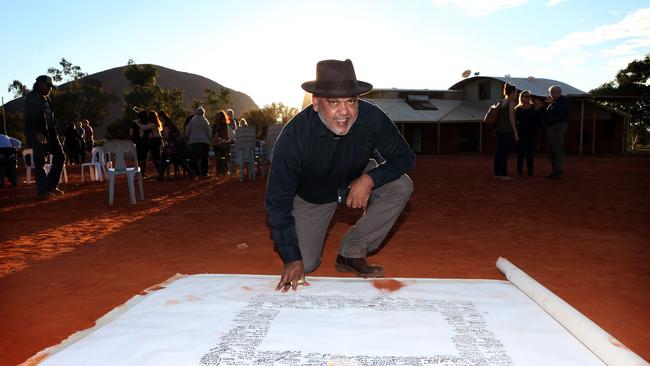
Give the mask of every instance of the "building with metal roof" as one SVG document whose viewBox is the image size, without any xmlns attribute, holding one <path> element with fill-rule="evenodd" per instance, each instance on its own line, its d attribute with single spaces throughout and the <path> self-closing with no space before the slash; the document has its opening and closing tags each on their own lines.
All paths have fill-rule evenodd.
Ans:
<svg viewBox="0 0 650 366">
<path fill-rule="evenodd" d="M 626 138 L 627 115 L 605 107 L 596 102 L 590 94 L 565 83 L 551 79 L 535 78 L 475 76 L 460 81 L 447 90 L 407 89 L 374 89 L 363 97 L 379 106 L 396 124 L 413 149 L 417 153 L 492 152 L 496 146 L 492 133 L 483 126 L 483 118 L 489 106 L 500 100 L 504 83 L 514 84 L 520 91 L 529 90 L 534 96 L 547 97 L 549 86 L 559 85 L 569 100 L 570 107 L 568 127 L 565 143 L 565 150 L 570 153 L 625 152 Z M 541 128 L 538 150 L 544 150 L 544 132 Z"/>
<path fill-rule="evenodd" d="M 500 97 L 503 84 L 507 82 L 516 86 L 520 91 L 529 90 L 533 95 L 540 96 L 548 96 L 548 89 L 554 85 L 559 85 L 562 89 L 563 95 L 574 98 L 577 97 L 590 97 L 590 94 L 560 81 L 542 78 L 538 78 L 531 76 L 525 78 L 505 76 L 504 77 L 488 76 L 474 76 L 474 77 L 463 79 L 449 88 L 452 90 L 467 90 L 465 86 L 476 83 L 480 86 L 476 90 L 478 99 L 492 99 Z"/>
</svg>

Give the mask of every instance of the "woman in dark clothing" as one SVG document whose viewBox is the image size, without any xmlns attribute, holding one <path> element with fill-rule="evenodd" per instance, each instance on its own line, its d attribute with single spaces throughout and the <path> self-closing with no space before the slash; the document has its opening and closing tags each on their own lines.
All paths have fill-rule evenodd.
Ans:
<svg viewBox="0 0 650 366">
<path fill-rule="evenodd" d="M 494 160 L 494 175 L 495 179 L 510 180 L 513 179 L 507 175 L 507 164 L 508 156 L 512 146 L 512 141 L 518 141 L 518 134 L 516 128 L 515 109 L 517 93 L 517 89 L 514 85 L 506 83 L 503 89 L 504 99 L 501 100 L 499 106 L 500 109 L 499 118 L 496 125 L 496 142 L 497 148 Z"/>
<path fill-rule="evenodd" d="M 162 152 L 161 161 L 162 165 L 160 178 L 163 178 L 164 172 L 169 169 L 170 164 L 174 166 L 175 175 L 177 175 L 179 165 L 183 169 L 185 173 L 192 177 L 193 175 L 185 158 L 188 153 L 189 146 L 185 143 L 180 129 L 170 118 L 165 111 L 162 110 L 157 113 L 163 124 L 162 136 L 165 142 Z"/>
<path fill-rule="evenodd" d="M 532 177 L 534 170 L 534 153 L 537 141 L 537 131 L 540 124 L 541 114 L 534 106 L 532 99 L 532 95 L 530 91 L 523 91 L 519 97 L 519 103 L 515 108 L 515 114 L 519 139 L 517 146 L 517 172 L 519 176 L 523 176 L 523 170 L 524 160 L 526 161 L 527 169 L 527 175 Z"/>
<path fill-rule="evenodd" d="M 222 109 L 215 114 L 215 122 L 212 127 L 212 134 L 213 138 L 212 142 L 217 164 L 217 175 L 223 175 L 225 176 L 228 169 L 228 161 L 230 156 L 231 146 L 231 142 L 228 131 L 227 116 Z"/>
<path fill-rule="evenodd" d="M 158 173 L 159 179 L 162 175 L 161 154 L 161 147 L 163 146 L 162 131 L 162 124 L 158 116 L 157 112 L 149 109 L 147 124 L 139 127 L 145 127 L 144 131 L 149 133 L 149 150 L 151 154 L 151 158 Z"/>
<path fill-rule="evenodd" d="M 64 150 L 66 154 L 68 162 L 71 164 L 80 162 L 80 152 L 81 142 L 82 138 L 78 131 L 74 122 L 71 122 L 66 129 L 64 133 L 65 138 L 64 145 Z"/>
<path fill-rule="evenodd" d="M 147 111 L 136 107 L 133 109 L 137 112 L 138 118 L 130 125 L 129 133 L 133 142 L 136 146 L 136 150 L 138 158 L 138 164 L 142 172 L 143 177 L 146 177 L 146 164 L 149 147 L 149 133 L 144 131 L 139 127 L 138 123 L 142 124 L 146 124 L 148 119 Z"/>
<path fill-rule="evenodd" d="M 82 125 L 82 121 L 79 121 L 75 122 L 75 127 L 80 137 L 79 142 L 78 157 L 80 160 L 79 162 L 82 164 L 86 162 L 85 159 L 86 144 L 85 141 L 85 131 Z"/>
</svg>

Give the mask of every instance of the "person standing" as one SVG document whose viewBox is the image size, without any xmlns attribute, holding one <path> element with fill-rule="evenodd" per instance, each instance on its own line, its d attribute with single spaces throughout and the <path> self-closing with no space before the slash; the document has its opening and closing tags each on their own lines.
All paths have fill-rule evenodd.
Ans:
<svg viewBox="0 0 650 366">
<path fill-rule="evenodd" d="M 513 141 L 518 141 L 518 135 L 516 125 L 515 109 L 517 94 L 517 90 L 515 86 L 505 82 L 503 89 L 504 98 L 500 102 L 499 106 L 500 110 L 496 126 L 496 151 L 494 161 L 494 178 L 504 180 L 511 180 L 512 178 L 508 176 L 507 168 L 508 156 L 512 147 Z"/>
<path fill-rule="evenodd" d="M 87 119 L 83 119 L 85 120 L 82 120 L 82 126 L 85 132 L 84 139 L 85 137 L 85 147 L 86 151 L 91 152 L 93 147 L 94 147 L 94 131 L 89 122 Z"/>
<path fill-rule="evenodd" d="M 237 119 L 234 117 L 235 113 L 233 109 L 227 109 L 226 113 L 227 115 L 227 123 L 229 126 L 228 134 L 231 141 L 234 141 L 235 136 L 239 126 Z"/>
<path fill-rule="evenodd" d="M 189 140 L 192 154 L 192 159 L 194 162 L 197 176 L 208 177 L 208 162 L 210 145 L 212 140 L 212 131 L 208 121 L 205 117 L 205 111 L 202 107 L 198 107 L 193 118 L 189 122 L 186 127 L 186 134 Z"/>
<path fill-rule="evenodd" d="M 537 131 L 540 120 L 540 112 L 535 106 L 532 101 L 532 95 L 530 91 L 523 91 L 519 97 L 519 102 L 515 109 L 515 115 L 519 140 L 517 144 L 517 170 L 518 176 L 523 176 L 523 172 L 524 160 L 526 163 L 528 176 L 532 177 L 534 173 L 534 153 L 537 142 Z"/>
<path fill-rule="evenodd" d="M 64 132 L 64 141 L 63 146 L 67 159 L 68 164 L 78 164 L 80 155 L 79 154 L 81 135 L 80 135 L 75 122 L 70 122 L 66 128 Z"/>
<path fill-rule="evenodd" d="M 49 96 L 51 89 L 57 89 L 48 75 L 40 75 L 36 79 L 32 90 L 26 95 L 25 104 L 25 138 L 33 150 L 33 161 L 35 169 L 37 197 L 43 199 L 64 194 L 58 187 L 65 158 L 58 136 L 54 111 L 54 106 Z M 45 159 L 48 154 L 52 154 L 51 168 L 48 174 L 44 171 Z"/>
<path fill-rule="evenodd" d="M 148 141 L 148 150 L 151 154 L 151 158 L 157 171 L 157 176 L 160 181 L 163 177 L 163 172 L 161 158 L 161 147 L 163 146 L 162 131 L 163 128 L 157 112 L 153 110 L 148 110 L 147 113 L 146 122 L 139 122 L 138 125 L 140 131 L 149 136 Z"/>
<path fill-rule="evenodd" d="M 85 129 L 84 129 L 81 121 L 77 121 L 76 123 L 75 121 L 75 127 L 79 135 L 78 153 L 78 157 L 80 164 L 86 163 L 85 162 L 86 143 L 85 136 Z"/>
<path fill-rule="evenodd" d="M 146 172 L 147 158 L 149 150 L 148 139 L 149 133 L 142 130 L 139 126 L 147 123 L 148 117 L 147 111 L 138 107 L 134 107 L 133 109 L 137 114 L 137 119 L 134 119 L 129 129 L 129 134 L 133 143 L 135 144 L 138 163 L 142 173 L 143 178 L 147 178 Z"/>
<path fill-rule="evenodd" d="M 551 165 L 552 171 L 547 177 L 551 179 L 561 179 L 564 174 L 564 139 L 566 134 L 569 109 L 568 101 L 566 97 L 562 95 L 562 88 L 558 85 L 554 85 L 549 88 L 549 104 L 545 112 L 544 121 L 546 129 L 548 156 Z"/>
<path fill-rule="evenodd" d="M 184 140 L 182 132 L 176 124 L 164 110 L 159 110 L 158 115 L 163 124 L 162 137 L 165 142 L 162 153 L 161 158 L 163 174 L 167 168 L 166 162 L 168 161 L 174 165 L 175 175 L 180 166 L 186 174 L 191 177 L 193 173 L 185 160 L 185 155 L 187 151 L 187 145 Z"/>
<path fill-rule="evenodd" d="M 215 121 L 212 127 L 212 143 L 216 160 L 216 164 L 217 176 L 223 175 L 224 176 L 227 174 L 231 149 L 230 131 L 230 127 L 226 120 L 228 120 L 226 112 L 220 110 L 215 115 Z"/>
<path fill-rule="evenodd" d="M 276 289 L 285 292 L 291 289 L 296 290 L 298 285 L 309 285 L 305 280 L 305 274 L 314 271 L 320 264 L 325 235 L 338 203 L 353 208 L 362 209 L 364 213 L 359 220 L 342 238 L 335 266 L 338 272 L 351 272 L 361 277 L 383 277 L 383 266 L 368 264 L 367 255 L 378 249 L 404 208 L 413 190 L 413 183 L 405 173 L 414 166 L 415 156 L 391 119 L 375 105 L 358 97 L 372 90 L 371 84 L 357 80 L 352 61 L 324 60 L 316 65 L 316 80 L 303 83 L 301 88 L 312 94 L 312 104 L 294 117 L 283 129 L 275 145 L 266 191 L 265 204 L 273 238 L 283 259 L 284 265 Z M 372 157 L 380 155 L 386 160 L 379 163 Z"/>
</svg>

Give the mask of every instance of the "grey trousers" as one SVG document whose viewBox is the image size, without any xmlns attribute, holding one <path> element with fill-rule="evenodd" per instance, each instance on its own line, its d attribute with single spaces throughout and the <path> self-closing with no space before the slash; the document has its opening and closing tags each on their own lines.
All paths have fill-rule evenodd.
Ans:
<svg viewBox="0 0 650 366">
<path fill-rule="evenodd" d="M 567 124 L 563 123 L 547 127 L 547 142 L 548 156 L 552 169 L 552 173 L 560 175 L 563 175 L 564 152 L 564 140 L 567 128 Z"/>
<path fill-rule="evenodd" d="M 353 227 L 349 229 L 340 241 L 339 254 L 351 258 L 365 258 L 367 254 L 375 250 L 380 246 L 404 208 L 413 190 L 413 183 L 409 176 L 405 174 L 398 179 L 373 190 L 370 197 L 366 211 Z M 322 204 L 316 204 L 310 203 L 295 195 L 294 202 L 293 215 L 301 253 L 306 273 L 313 272 L 320 264 L 325 235 L 337 206 L 337 202 Z"/>
</svg>

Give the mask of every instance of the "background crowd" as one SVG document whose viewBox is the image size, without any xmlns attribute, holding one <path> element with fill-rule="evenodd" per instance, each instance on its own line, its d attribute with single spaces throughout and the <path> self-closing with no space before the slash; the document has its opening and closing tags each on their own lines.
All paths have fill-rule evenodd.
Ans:
<svg viewBox="0 0 650 366">
<path fill-rule="evenodd" d="M 563 148 L 568 116 L 568 100 L 563 96 L 561 87 L 557 85 L 549 87 L 549 97 L 535 96 L 528 90 L 518 92 L 517 86 L 507 83 L 503 86 L 503 98 L 496 106 L 499 112 L 494 131 L 497 147 L 494 159 L 494 178 L 502 180 L 509 180 L 513 179 L 508 175 L 508 158 L 514 142 L 517 146 L 517 176 L 524 177 L 524 163 L 526 167 L 526 175 L 530 177 L 534 176 L 534 154 L 538 139 L 538 131 L 544 127 L 546 131 L 548 157 L 551 167 L 551 172 L 546 176 L 551 179 L 560 179 L 564 174 L 563 164 L 564 160 Z"/>
<path fill-rule="evenodd" d="M 192 115 L 187 116 L 182 130 L 170 117 L 165 111 L 146 110 L 137 107 L 133 109 L 137 115 L 129 129 L 129 135 L 136 146 L 138 158 L 138 164 L 146 176 L 147 162 L 150 158 L 154 165 L 157 173 L 157 179 L 163 180 L 169 173 L 171 167 L 190 177 L 209 177 L 209 159 L 213 155 L 216 161 L 215 174 L 224 176 L 230 172 L 230 161 L 231 149 L 239 126 L 248 126 L 244 118 L 236 119 L 232 109 L 216 111 L 212 124 L 206 116 L 206 110 L 200 105 Z"/>
</svg>

